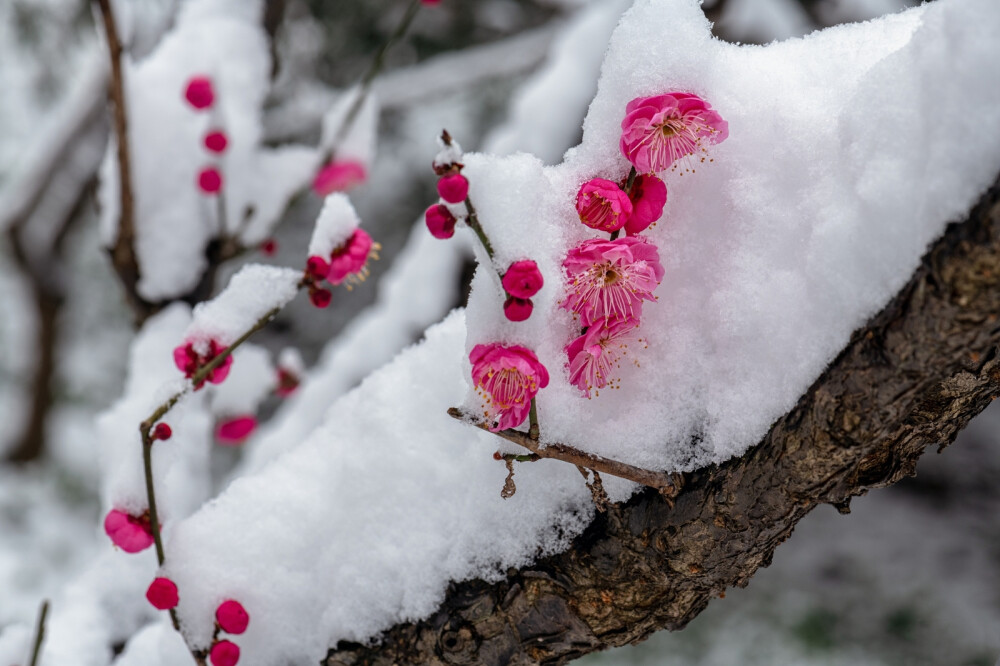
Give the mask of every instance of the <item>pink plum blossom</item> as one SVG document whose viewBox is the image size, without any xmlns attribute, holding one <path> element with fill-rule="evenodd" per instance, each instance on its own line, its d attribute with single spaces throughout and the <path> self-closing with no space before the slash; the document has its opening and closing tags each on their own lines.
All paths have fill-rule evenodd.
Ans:
<svg viewBox="0 0 1000 666">
<path fill-rule="evenodd" d="M 583 326 L 590 326 L 601 320 L 639 319 L 643 300 L 656 300 L 652 293 L 664 274 L 656 246 L 644 238 L 635 235 L 614 240 L 590 239 L 571 249 L 563 263 L 568 277 L 568 294 L 561 306 L 579 315 Z"/>
<path fill-rule="evenodd" d="M 434 204 L 425 211 L 425 222 L 432 236 L 439 239 L 446 239 L 453 236 L 455 227 L 457 220 L 447 207 L 441 204 Z"/>
<path fill-rule="evenodd" d="M 140 516 L 134 516 L 117 509 L 112 509 L 107 515 L 104 522 L 104 530 L 113 543 L 127 553 L 135 553 L 146 549 L 154 542 L 148 514 L 144 513 Z"/>
<path fill-rule="evenodd" d="M 217 425 L 216 432 L 216 438 L 222 445 L 235 446 L 241 444 L 253 433 L 257 426 L 257 421 L 255 417 L 251 415 L 243 415 L 223 421 Z"/>
<path fill-rule="evenodd" d="M 576 206 L 581 222 L 587 226 L 596 230 L 608 232 L 616 231 L 622 228 L 633 212 L 633 206 L 627 194 L 614 182 L 600 178 L 593 178 L 582 185 L 577 193 Z"/>
<path fill-rule="evenodd" d="M 440 196 L 444 201 L 453 204 L 461 203 L 467 198 L 469 184 L 467 179 L 459 173 L 456 173 L 440 178 L 437 184 L 437 189 Z"/>
<path fill-rule="evenodd" d="M 517 426 L 524 422 L 530 410 L 530 402 L 541 388 L 547 386 L 549 379 L 548 373 L 533 351 L 520 345 L 505 346 L 497 343 L 475 345 L 469 356 L 472 367 L 472 379 L 478 393 L 483 400 L 483 409 L 491 431 L 498 431 Z"/>
<path fill-rule="evenodd" d="M 232 634 L 241 634 L 245 632 L 249 622 L 249 616 L 245 609 L 238 601 L 232 600 L 226 600 L 217 608 L 216 615 L 216 619 L 221 629 L 226 632 Z"/>
<path fill-rule="evenodd" d="M 216 194 L 221 190 L 223 182 L 221 172 L 215 167 L 210 166 L 203 169 L 199 172 L 198 179 L 198 186 L 200 190 L 206 194 Z"/>
<path fill-rule="evenodd" d="M 378 245 L 374 243 L 370 235 L 358 227 L 346 242 L 334 250 L 331 256 L 330 267 L 326 277 L 331 284 L 337 285 L 350 278 L 362 280 L 366 277 L 368 272 L 367 265 L 368 258 L 377 258 Z"/>
<path fill-rule="evenodd" d="M 314 179 L 312 187 L 315 193 L 320 196 L 325 196 L 334 192 L 349 190 L 367 180 L 367 171 L 363 163 L 353 160 L 332 161 L 319 171 Z"/>
<path fill-rule="evenodd" d="M 636 178 L 629 193 L 633 207 L 633 212 L 624 225 L 624 229 L 628 235 L 634 235 L 643 231 L 661 217 L 667 198 L 667 189 L 665 183 L 659 178 L 652 174 L 643 174 Z"/>
<path fill-rule="evenodd" d="M 146 596 L 148 600 L 153 606 L 159 610 L 169 610 L 175 608 L 179 601 L 178 589 L 175 583 L 167 577 L 159 577 L 154 579 L 147 591 Z"/>
<path fill-rule="evenodd" d="M 502 284 L 507 293 L 516 298 L 525 299 L 532 297 L 541 289 L 544 283 L 543 278 L 535 262 L 531 260 L 522 260 L 514 263 L 507 270 L 502 279 Z"/>
<path fill-rule="evenodd" d="M 210 78 L 206 76 L 194 76 L 189 80 L 185 90 L 185 98 L 191 106 L 198 110 L 202 110 L 211 107 L 214 101 L 214 92 L 212 82 Z"/>
<path fill-rule="evenodd" d="M 533 309 L 533 302 L 529 299 L 522 299 L 511 295 L 505 301 L 503 307 L 504 313 L 507 319 L 514 322 L 518 322 L 526 320 L 530 317 Z"/>
<path fill-rule="evenodd" d="M 210 663 L 214 666 L 235 666 L 239 660 L 240 650 L 238 646 L 230 641 L 226 640 L 221 640 L 212 645 L 209 655 Z"/>
<path fill-rule="evenodd" d="M 224 152 L 228 144 L 228 138 L 224 131 L 220 130 L 215 130 L 208 133 L 204 138 L 204 145 L 207 150 L 216 153 L 220 153 Z"/>
<path fill-rule="evenodd" d="M 615 375 L 620 368 L 621 359 L 628 354 L 630 343 L 634 348 L 639 345 L 645 346 L 645 341 L 637 337 L 638 319 L 627 318 L 610 321 L 602 321 L 588 328 L 585 333 L 572 341 L 565 348 L 568 358 L 570 381 L 590 398 L 592 389 L 595 396 L 599 395 L 598 390 L 607 386 L 613 389 L 620 388 L 620 378 Z"/>
<path fill-rule="evenodd" d="M 198 370 L 209 363 L 227 348 L 214 340 L 209 340 L 207 353 L 203 355 L 195 350 L 195 344 L 189 341 L 173 349 L 173 356 L 176 367 L 184 373 L 186 378 L 192 378 Z M 210 371 L 206 378 L 210 383 L 219 384 L 227 377 L 233 361 L 232 355 L 228 355 L 221 364 Z M 195 385 L 196 390 L 201 388 L 204 380 Z"/>
<path fill-rule="evenodd" d="M 678 161 L 704 151 L 704 144 L 717 144 L 728 137 L 728 123 L 701 98 L 689 93 L 674 92 L 657 96 L 636 98 L 629 102 L 621 126 L 620 148 L 624 156 L 642 173 L 659 172 L 671 167 Z"/>
</svg>

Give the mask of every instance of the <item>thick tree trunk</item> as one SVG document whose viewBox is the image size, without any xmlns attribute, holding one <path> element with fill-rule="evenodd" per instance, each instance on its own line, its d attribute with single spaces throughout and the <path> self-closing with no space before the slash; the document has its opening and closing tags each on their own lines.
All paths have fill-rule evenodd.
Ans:
<svg viewBox="0 0 1000 666">
<path fill-rule="evenodd" d="M 601 514 L 567 551 L 508 574 L 506 580 L 492 585 L 478 580 L 452 584 L 440 609 L 425 621 L 396 625 L 373 647 L 342 643 L 327 655 L 326 666 L 353 664 L 559 664 L 596 650 L 641 641 L 659 629 L 681 629 L 729 586 L 745 586 L 759 567 L 769 565 L 775 548 L 790 536 L 796 523 L 819 503 L 831 503 L 846 512 L 851 497 L 913 475 L 917 459 L 928 445 L 943 447 L 1000 392 L 1000 180 L 984 196 L 965 222 L 952 224 L 924 258 L 918 271 L 888 306 L 859 331 L 792 410 L 775 424 L 763 441 L 741 458 L 687 475 L 684 487 L 672 506 L 650 490 Z"/>
</svg>

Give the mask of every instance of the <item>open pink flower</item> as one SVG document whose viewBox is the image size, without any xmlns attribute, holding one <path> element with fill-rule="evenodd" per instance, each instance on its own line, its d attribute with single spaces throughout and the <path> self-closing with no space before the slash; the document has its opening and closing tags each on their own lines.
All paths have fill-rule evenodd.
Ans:
<svg viewBox="0 0 1000 666">
<path fill-rule="evenodd" d="M 543 278 L 535 262 L 531 260 L 523 260 L 512 263 L 502 278 L 502 284 L 507 293 L 516 298 L 525 299 L 532 297 L 541 289 L 544 283 Z"/>
<path fill-rule="evenodd" d="M 642 173 L 659 172 L 671 167 L 680 159 L 692 156 L 704 150 L 704 145 L 719 143 L 728 137 L 728 123 L 701 98 L 692 94 L 675 92 L 656 96 L 637 98 L 628 103 L 621 125 L 622 130 L 620 148 L 624 156 Z"/>
<path fill-rule="evenodd" d="M 325 196 L 334 192 L 346 191 L 367 180 L 367 171 L 364 165 L 360 162 L 352 160 L 332 161 L 322 168 L 315 177 L 312 186 L 315 193 L 320 196 Z"/>
<path fill-rule="evenodd" d="M 638 320 L 630 318 L 615 320 L 611 322 L 603 321 L 589 327 L 585 333 L 572 341 L 565 348 L 568 358 L 570 381 L 590 398 L 592 389 L 596 397 L 598 390 L 607 386 L 613 389 L 620 388 L 620 379 L 617 375 L 622 358 L 628 354 L 631 344 L 633 349 L 640 345 L 645 346 L 645 341 L 637 337 Z"/>
<path fill-rule="evenodd" d="M 475 345 L 469 356 L 472 367 L 472 378 L 477 391 L 483 400 L 483 409 L 491 431 L 498 431 L 517 426 L 524 422 L 530 410 L 530 401 L 550 380 L 546 369 L 531 350 L 519 345 L 506 346 L 496 343 Z"/>
<path fill-rule="evenodd" d="M 563 264 L 569 279 L 567 297 L 561 306 L 579 315 L 583 326 L 590 326 L 601 320 L 637 319 L 641 316 L 642 300 L 656 300 L 652 294 L 664 273 L 655 245 L 642 237 L 628 236 L 614 240 L 592 239 L 584 241 L 569 252 Z"/>
<path fill-rule="evenodd" d="M 667 199 L 667 189 L 665 183 L 654 174 L 643 174 L 636 177 L 629 194 L 633 204 L 633 212 L 624 225 L 624 229 L 628 235 L 634 235 L 646 229 L 661 216 Z"/>
<path fill-rule="evenodd" d="M 364 230 L 357 228 L 346 242 L 334 250 L 331 256 L 330 267 L 326 277 L 331 284 L 337 285 L 351 278 L 358 280 L 364 280 L 368 273 L 367 262 L 370 258 L 377 258 L 377 252 L 380 248 Z"/>
<path fill-rule="evenodd" d="M 577 195 L 576 206 L 581 222 L 588 227 L 601 231 L 610 232 L 616 231 L 622 228 L 633 212 L 633 206 L 627 194 L 614 182 L 600 178 L 594 178 L 584 183 L 580 188 Z"/>
<path fill-rule="evenodd" d="M 190 341 L 173 349 L 173 355 L 176 367 L 184 373 L 186 378 L 192 378 L 195 373 L 224 351 L 226 347 L 221 345 L 214 340 L 209 340 L 207 352 L 203 355 L 196 351 L 194 343 Z M 205 379 L 214 384 L 219 384 L 227 377 L 233 361 L 232 355 L 228 355 L 221 364 L 213 369 Z M 195 385 L 196 390 L 201 388 L 205 380 Z"/>
<path fill-rule="evenodd" d="M 257 426 L 257 421 L 255 417 L 251 415 L 243 415 L 226 420 L 218 424 L 216 430 L 216 438 L 223 446 L 237 446 L 241 444 L 253 433 Z"/>
<path fill-rule="evenodd" d="M 174 582 L 168 578 L 164 577 L 159 577 L 154 579 L 147 591 L 146 596 L 150 603 L 159 610 L 169 610 L 175 608 L 179 602 L 178 588 Z"/>
<path fill-rule="evenodd" d="M 106 533 L 115 545 L 128 553 L 135 553 L 146 549 L 154 542 L 148 514 L 144 513 L 140 516 L 134 516 L 117 509 L 112 509 L 107 515 L 104 522 L 104 528 Z"/>
<path fill-rule="evenodd" d="M 189 80 L 185 90 L 185 97 L 189 104 L 196 109 L 201 110 L 211 107 L 214 101 L 214 92 L 212 82 L 210 78 L 206 76 L 194 76 Z"/>
</svg>

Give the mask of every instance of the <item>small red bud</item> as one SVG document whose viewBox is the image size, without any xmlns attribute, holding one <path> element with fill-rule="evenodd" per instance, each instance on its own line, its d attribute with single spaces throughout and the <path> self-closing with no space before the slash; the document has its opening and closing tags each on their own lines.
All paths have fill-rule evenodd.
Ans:
<svg viewBox="0 0 1000 666">
<path fill-rule="evenodd" d="M 332 293 L 328 290 L 314 287 L 310 289 L 309 296 L 311 303 L 316 307 L 321 309 L 328 307 L 332 299 Z"/>
<path fill-rule="evenodd" d="M 172 434 L 172 430 L 168 424 L 160 422 L 156 425 L 153 432 L 153 440 L 167 440 L 171 438 Z"/>
<path fill-rule="evenodd" d="M 204 138 L 204 145 L 207 150 L 216 153 L 220 153 L 224 152 L 228 144 L 228 140 L 226 134 L 220 130 L 215 130 L 208 133 Z"/>
<path fill-rule="evenodd" d="M 493 459 L 497 461 L 499 461 L 503 460 L 503 457 L 499 451 L 495 451 L 493 455 Z"/>
<path fill-rule="evenodd" d="M 216 194 L 222 187 L 222 176 L 218 169 L 214 167 L 206 167 L 198 174 L 198 186 L 205 194 Z"/>
<path fill-rule="evenodd" d="M 176 584 L 168 578 L 162 577 L 158 577 L 152 582 L 147 591 L 146 596 L 148 600 L 153 606 L 159 610 L 168 610 L 176 607 L 179 601 L 178 590 Z"/>
<path fill-rule="evenodd" d="M 520 322 L 529 318 L 533 309 L 533 302 L 529 299 L 520 299 L 510 295 L 506 300 L 503 307 L 505 316 L 511 321 L 516 322 Z"/>
<path fill-rule="evenodd" d="M 212 647 L 209 656 L 212 666 L 235 666 L 239 660 L 240 650 L 238 646 L 230 641 L 226 640 L 217 641 Z"/>
<path fill-rule="evenodd" d="M 437 184 L 437 189 L 439 194 L 444 201 L 454 204 L 463 202 L 467 198 L 469 184 L 467 179 L 459 173 L 457 173 L 440 178 Z"/>
<path fill-rule="evenodd" d="M 429 207 L 425 212 L 425 222 L 430 232 L 435 238 L 442 239 L 446 239 L 454 236 L 455 225 L 457 221 L 447 207 L 441 204 L 436 204 Z"/>
<path fill-rule="evenodd" d="M 214 101 L 214 92 L 211 79 L 205 76 L 195 76 L 190 79 L 185 90 L 185 97 L 189 104 L 196 109 L 201 110 L 211 107 Z"/>
<path fill-rule="evenodd" d="M 330 269 L 329 263 L 323 258 L 314 254 L 307 259 L 306 269 L 306 273 L 315 280 L 320 281 L 325 279 Z"/>
<path fill-rule="evenodd" d="M 276 254 L 278 247 L 277 241 L 272 238 L 268 238 L 261 243 L 260 248 L 261 253 L 268 257 L 273 256 Z"/>
<path fill-rule="evenodd" d="M 232 600 L 226 600 L 217 608 L 216 615 L 216 619 L 221 629 L 231 634 L 242 634 L 247 628 L 249 621 L 249 616 L 245 609 L 238 601 Z"/>
</svg>

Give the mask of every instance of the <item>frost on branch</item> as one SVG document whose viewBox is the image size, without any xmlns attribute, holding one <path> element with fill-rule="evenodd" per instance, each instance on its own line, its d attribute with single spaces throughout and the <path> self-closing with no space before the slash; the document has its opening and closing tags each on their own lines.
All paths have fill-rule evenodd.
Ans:
<svg viewBox="0 0 1000 666">
<path fill-rule="evenodd" d="M 302 147 L 265 148 L 261 144 L 261 108 L 269 87 L 270 62 L 266 37 L 260 25 L 261 0 L 236 3 L 219 0 L 195 0 L 182 4 L 174 27 L 149 56 L 139 61 L 123 60 L 136 230 L 135 246 L 140 268 L 139 294 L 148 301 L 158 301 L 188 293 L 196 286 L 206 267 L 205 247 L 212 238 L 231 238 L 250 247 L 265 239 L 293 193 L 307 183 L 315 167 L 316 151 Z M 101 173 L 102 232 L 107 244 L 114 238 L 120 209 L 115 146 L 109 147 Z"/>
</svg>

